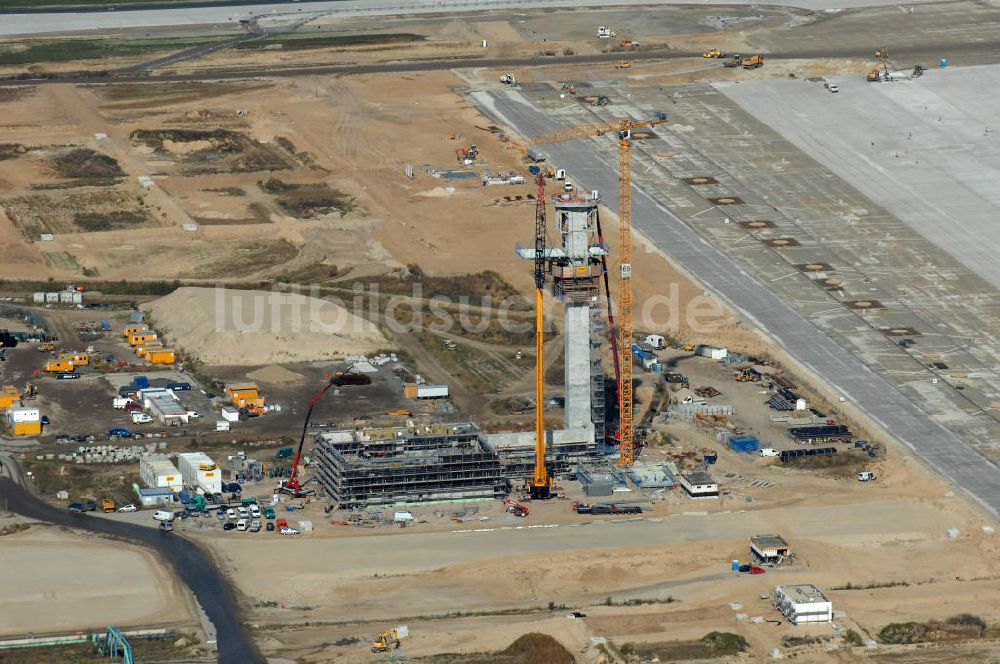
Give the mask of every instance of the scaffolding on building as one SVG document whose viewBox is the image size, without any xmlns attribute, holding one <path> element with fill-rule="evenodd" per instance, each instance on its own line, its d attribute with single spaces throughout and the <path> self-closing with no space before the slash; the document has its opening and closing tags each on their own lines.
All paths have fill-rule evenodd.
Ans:
<svg viewBox="0 0 1000 664">
<path fill-rule="evenodd" d="M 379 440 L 349 440 L 324 434 L 318 434 L 315 452 L 318 469 L 318 480 L 325 493 L 342 508 L 441 501 L 501 498 L 509 492 L 509 483 L 502 473 L 499 458 L 495 452 L 484 445 L 477 433 L 458 433 L 438 436 L 405 436 Z"/>
</svg>

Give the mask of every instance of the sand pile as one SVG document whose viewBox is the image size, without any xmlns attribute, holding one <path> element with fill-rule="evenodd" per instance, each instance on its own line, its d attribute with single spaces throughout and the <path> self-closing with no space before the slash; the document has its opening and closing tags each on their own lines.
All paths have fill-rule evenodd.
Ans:
<svg viewBox="0 0 1000 664">
<path fill-rule="evenodd" d="M 272 384 L 292 384 L 300 382 L 304 379 L 303 375 L 290 370 L 278 365 L 271 365 L 246 374 L 247 378 L 256 382 Z"/>
<path fill-rule="evenodd" d="M 184 287 L 156 301 L 142 305 L 159 331 L 166 336 L 168 343 L 198 358 L 207 365 L 266 365 L 284 362 L 336 359 L 346 355 L 367 353 L 386 346 L 386 339 L 373 324 L 328 301 L 296 294 L 262 291 Z"/>
</svg>

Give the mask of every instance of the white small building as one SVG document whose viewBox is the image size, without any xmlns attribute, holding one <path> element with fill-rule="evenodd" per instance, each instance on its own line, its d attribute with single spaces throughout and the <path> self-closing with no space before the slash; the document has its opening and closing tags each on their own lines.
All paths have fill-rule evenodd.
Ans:
<svg viewBox="0 0 1000 664">
<path fill-rule="evenodd" d="M 423 384 L 417 386 L 417 398 L 447 398 L 449 394 L 449 390 L 448 385 L 441 384 L 437 385 Z"/>
<path fill-rule="evenodd" d="M 797 625 L 806 623 L 823 622 L 831 622 L 833 614 L 832 603 L 818 588 L 811 584 L 776 586 L 773 597 L 775 608 L 779 610 L 790 623 Z"/>
<path fill-rule="evenodd" d="M 223 432 L 230 431 L 231 427 L 230 426 L 230 422 L 226 420 L 216 420 L 216 429 L 214 429 L 218 432 Z"/>
<path fill-rule="evenodd" d="M 174 493 L 171 489 L 165 487 L 161 488 L 143 488 L 135 487 L 140 504 L 144 507 L 157 507 L 169 505 L 175 502 Z"/>
<path fill-rule="evenodd" d="M 239 420 L 239 410 L 232 406 L 223 406 L 221 409 L 221 416 L 225 421 L 230 422 L 235 422 Z"/>
<path fill-rule="evenodd" d="M 33 292 L 33 302 L 40 304 L 45 302 L 45 292 Z"/>
<path fill-rule="evenodd" d="M 716 360 L 720 360 L 728 356 L 728 352 L 727 348 L 716 347 L 705 345 L 698 345 L 695 350 L 696 355 L 710 358 Z"/>
<path fill-rule="evenodd" d="M 655 349 L 659 350 L 664 348 L 665 344 L 665 339 L 662 335 L 650 334 L 645 336 L 644 343 Z"/>
<path fill-rule="evenodd" d="M 168 488 L 179 493 L 183 486 L 181 474 L 175 465 L 167 458 L 161 455 L 150 455 L 141 457 L 139 471 L 140 479 L 147 488 Z"/>
<path fill-rule="evenodd" d="M 200 488 L 207 493 L 222 493 L 222 471 L 212 459 L 202 452 L 193 452 L 178 454 L 178 462 L 184 486 L 195 489 Z"/>
<path fill-rule="evenodd" d="M 719 488 L 717 483 L 707 472 L 700 470 L 696 470 L 680 475 L 680 484 L 691 498 L 719 498 Z"/>
<path fill-rule="evenodd" d="M 170 390 L 147 389 L 139 391 L 139 397 L 142 401 L 145 409 L 149 410 L 150 414 L 164 424 L 168 425 L 185 424 L 189 422 L 190 414 L 188 410 L 182 406 L 175 394 Z"/>
</svg>

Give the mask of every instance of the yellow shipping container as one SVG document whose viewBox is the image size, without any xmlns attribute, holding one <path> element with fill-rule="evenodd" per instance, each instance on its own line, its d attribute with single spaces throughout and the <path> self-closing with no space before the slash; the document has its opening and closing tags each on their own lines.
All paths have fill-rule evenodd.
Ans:
<svg viewBox="0 0 1000 664">
<path fill-rule="evenodd" d="M 251 392 L 257 393 L 259 390 L 259 386 L 254 383 L 249 383 L 245 384 L 235 384 L 229 385 L 225 388 L 227 396 L 232 396 L 236 392 Z"/>
<path fill-rule="evenodd" d="M 140 332 L 129 336 L 128 341 L 129 345 L 134 346 L 158 339 L 156 332 L 146 332 Z"/>
<path fill-rule="evenodd" d="M 417 398 L 417 385 L 414 383 L 405 383 L 403 386 L 403 394 L 404 398 Z"/>
<path fill-rule="evenodd" d="M 34 422 L 17 422 L 13 423 L 13 435 L 39 435 L 41 432 L 41 421 L 36 421 Z"/>
<path fill-rule="evenodd" d="M 176 362 L 176 354 L 174 350 L 168 349 L 154 349 L 149 352 L 147 356 L 148 361 L 152 364 L 172 364 Z"/>
<path fill-rule="evenodd" d="M 149 330 L 148 326 L 143 324 L 144 325 L 134 325 L 125 327 L 123 331 L 123 336 L 128 338 L 135 334 L 143 332 Z"/>
<path fill-rule="evenodd" d="M 146 359 L 149 351 L 163 347 L 162 341 L 157 340 L 144 343 L 136 346 L 135 350 L 137 355 Z"/>
<path fill-rule="evenodd" d="M 0 409 L 10 408 L 14 402 L 20 401 L 20 395 L 18 390 L 15 386 L 7 385 L 0 389 Z"/>
<path fill-rule="evenodd" d="M 54 360 L 46 362 L 44 372 L 68 372 L 73 370 L 74 366 L 72 362 L 64 360 Z"/>
</svg>

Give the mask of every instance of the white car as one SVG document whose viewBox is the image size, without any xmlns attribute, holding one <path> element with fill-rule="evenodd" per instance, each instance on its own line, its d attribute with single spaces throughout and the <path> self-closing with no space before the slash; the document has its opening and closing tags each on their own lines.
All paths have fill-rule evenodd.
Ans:
<svg viewBox="0 0 1000 664">
<path fill-rule="evenodd" d="M 236 519 L 237 515 L 236 511 L 232 508 L 228 508 L 226 512 L 226 515 L 228 519 L 233 520 L 231 519 Z"/>
<path fill-rule="evenodd" d="M 289 527 L 285 527 L 280 530 L 280 534 L 285 535 L 297 535 L 301 532 L 297 529 Z"/>
<path fill-rule="evenodd" d="M 857 474 L 858 480 L 863 482 L 876 481 L 877 477 L 874 472 L 868 471 L 863 471 Z"/>
<path fill-rule="evenodd" d="M 780 453 L 776 449 L 772 448 L 762 448 L 758 451 L 761 457 L 779 457 Z"/>
<path fill-rule="evenodd" d="M 149 423 L 153 422 L 153 418 L 148 414 L 142 412 L 134 411 L 131 414 L 131 419 L 134 424 L 145 423 Z"/>
<path fill-rule="evenodd" d="M 238 510 L 239 516 L 244 519 L 249 517 L 249 513 L 247 509 L 244 507 L 239 507 Z"/>
<path fill-rule="evenodd" d="M 261 511 L 257 505 L 251 505 L 249 509 L 250 515 L 253 519 L 260 519 L 261 515 Z"/>
<path fill-rule="evenodd" d="M 202 416 L 199 412 L 195 411 L 188 411 L 188 416 L 193 419 L 197 419 L 202 417 Z"/>
<path fill-rule="evenodd" d="M 132 503 L 127 503 L 119 507 L 117 511 L 121 513 L 136 512 L 138 507 Z"/>
<path fill-rule="evenodd" d="M 839 91 L 839 86 L 835 84 L 832 84 L 828 86 L 828 90 L 832 93 L 838 93 Z"/>
</svg>

